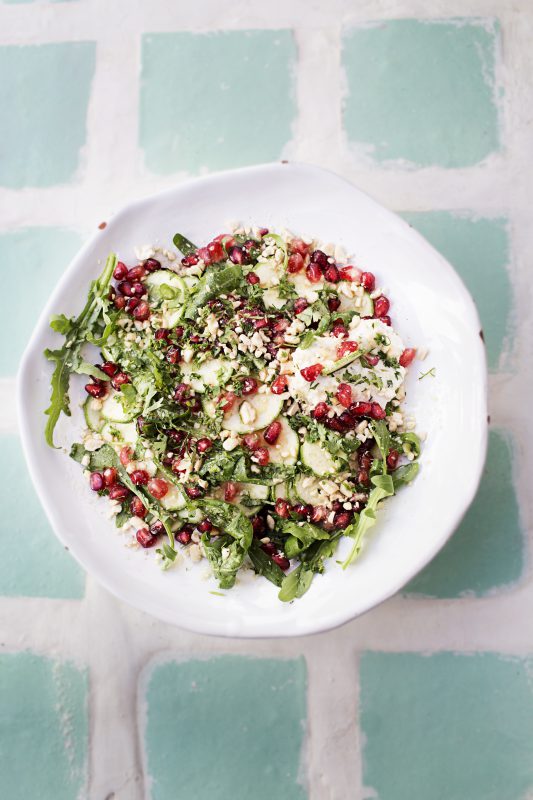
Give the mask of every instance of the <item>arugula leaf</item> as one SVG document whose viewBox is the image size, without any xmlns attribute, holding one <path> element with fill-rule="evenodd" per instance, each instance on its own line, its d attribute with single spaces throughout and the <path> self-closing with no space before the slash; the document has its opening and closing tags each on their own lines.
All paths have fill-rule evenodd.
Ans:
<svg viewBox="0 0 533 800">
<path fill-rule="evenodd" d="M 284 578 L 281 590 L 277 597 L 284 602 L 288 602 L 296 598 L 303 596 L 309 588 L 315 574 L 324 572 L 324 561 L 333 555 L 341 538 L 341 534 L 337 533 L 327 540 L 314 542 L 306 552 L 302 554 L 301 559 L 302 563 L 292 572 Z"/>
<path fill-rule="evenodd" d="M 236 540 L 232 540 L 229 536 L 222 536 L 210 542 L 208 535 L 204 534 L 202 537 L 202 541 L 205 553 L 213 569 L 215 575 L 219 581 L 219 588 L 226 589 L 232 588 L 235 582 L 236 575 L 242 564 L 246 555 L 246 551 Z"/>
<path fill-rule="evenodd" d="M 408 451 L 414 452 L 416 457 L 419 457 L 421 452 L 421 444 L 420 439 L 416 433 L 412 432 L 398 434 L 403 446 L 407 445 L 408 446 L 403 448 Z"/>
<path fill-rule="evenodd" d="M 371 480 L 375 488 L 370 493 L 367 505 L 350 526 L 344 530 L 344 535 L 354 539 L 354 544 L 350 553 L 342 565 L 344 569 L 356 559 L 361 549 L 363 537 L 376 522 L 376 512 L 379 502 L 386 497 L 394 495 L 394 486 L 393 481 L 390 475 L 385 474 L 372 477 Z"/>
<path fill-rule="evenodd" d="M 156 552 L 161 558 L 161 568 L 166 571 L 173 565 L 177 557 L 177 553 L 175 549 L 171 546 L 164 542 L 162 548 L 157 548 Z"/>
<path fill-rule="evenodd" d="M 248 553 L 253 565 L 255 573 L 261 575 L 279 587 L 281 587 L 284 577 L 284 573 L 278 565 L 264 552 L 256 539 L 253 539 Z"/>
<path fill-rule="evenodd" d="M 294 521 L 287 521 L 282 523 L 281 528 L 283 533 L 289 535 L 284 545 L 284 550 L 285 554 L 289 559 L 293 558 L 306 549 L 315 541 L 320 540 L 329 539 L 329 533 L 321 528 L 307 522 L 302 524 Z"/>
<path fill-rule="evenodd" d="M 417 475 L 419 471 L 419 464 L 415 462 L 411 462 L 396 469 L 391 475 L 393 482 L 395 491 L 400 487 L 411 483 Z"/>
<path fill-rule="evenodd" d="M 312 570 L 306 568 L 301 564 L 284 578 L 277 598 L 283 602 L 288 602 L 294 599 L 302 597 L 308 590 L 311 584 L 314 574 Z"/>
<path fill-rule="evenodd" d="M 243 280 L 243 275 L 242 268 L 238 265 L 230 265 L 224 267 L 208 268 L 202 277 L 196 285 L 194 292 L 185 307 L 184 314 L 185 319 L 195 319 L 199 311 L 209 300 L 213 299 L 222 294 L 229 294 L 240 286 Z"/>
<path fill-rule="evenodd" d="M 81 356 L 81 350 L 84 344 L 94 340 L 94 331 L 98 329 L 105 323 L 106 328 L 113 325 L 113 320 L 107 312 L 109 301 L 107 297 L 109 286 L 117 260 L 116 254 L 111 254 L 100 277 L 91 283 L 88 300 L 84 308 L 77 318 L 69 320 L 63 315 L 53 317 L 51 323 L 52 329 L 64 335 L 65 341 L 62 348 L 54 350 L 46 349 L 44 353 L 47 359 L 56 363 L 51 381 L 51 394 L 50 405 L 44 413 L 49 417 L 45 429 L 46 442 L 49 446 L 55 447 L 53 439 L 54 430 L 61 413 L 70 416 L 70 403 L 69 396 L 70 374 L 84 368 L 85 363 Z"/>
<path fill-rule="evenodd" d="M 390 434 L 387 426 L 384 420 L 370 422 L 370 425 L 373 435 L 382 456 L 382 469 L 385 474 L 387 471 L 387 464 L 386 460 L 390 450 L 391 442 Z"/>
<path fill-rule="evenodd" d="M 299 349 L 308 349 L 316 337 L 324 333 L 329 327 L 331 322 L 332 316 L 326 304 L 321 300 L 317 300 L 302 313 L 298 316 L 307 324 L 312 321 L 318 322 L 316 329 L 308 330 L 300 342 Z"/>
<path fill-rule="evenodd" d="M 197 501 L 197 507 L 201 508 L 209 518 L 213 525 L 236 540 L 245 552 L 249 550 L 253 536 L 253 530 L 250 520 L 236 507 L 223 501 L 210 498 Z"/>
<path fill-rule="evenodd" d="M 240 466 L 240 462 L 245 460 L 241 453 L 237 451 L 227 452 L 222 449 L 218 450 L 213 449 L 203 463 L 199 471 L 200 476 L 209 480 L 214 484 L 218 484 L 231 479 L 235 475 L 237 466 Z M 242 480 L 242 473 L 240 478 L 235 477 L 235 480 Z"/>
<path fill-rule="evenodd" d="M 176 248 L 185 256 L 189 255 L 195 252 L 198 248 L 193 243 L 180 233 L 176 233 L 173 238 L 173 242 Z"/>
</svg>

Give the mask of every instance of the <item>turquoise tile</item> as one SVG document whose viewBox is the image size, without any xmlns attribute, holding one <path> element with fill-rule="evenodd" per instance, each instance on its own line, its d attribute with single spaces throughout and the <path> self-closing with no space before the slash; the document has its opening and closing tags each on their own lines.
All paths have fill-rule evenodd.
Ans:
<svg viewBox="0 0 533 800">
<path fill-rule="evenodd" d="M 71 664 L 41 657 L 26 652 L 12 655 L 0 654 L 0 780 L 4 800 L 74 800 L 86 796 L 88 731 L 87 708 L 87 677 L 85 671 L 81 671 Z"/>
<path fill-rule="evenodd" d="M 53 534 L 31 484 L 17 436 L 3 435 L 0 439 L 9 480 L 0 482 L 0 504 L 3 516 L 3 523 L 0 529 L 0 538 L 2 557 L 0 561 L 0 596 L 23 596 L 77 599 L 83 597 L 85 580 L 83 572 Z"/>
<path fill-rule="evenodd" d="M 306 670 L 304 660 L 251 659 L 237 656 L 225 656 L 208 660 L 172 661 L 156 666 L 150 675 L 146 691 L 146 714 L 145 745 L 152 800 L 190 800 L 195 797 L 213 800 L 303 800 L 308 795 L 301 783 L 302 753 L 305 735 L 306 703 Z"/>
<path fill-rule="evenodd" d="M 10 337 L 3 336 L 0 340 L 0 376 L 12 376 L 16 374 L 20 358 L 35 324 L 38 316 L 64 270 L 81 245 L 81 237 L 72 231 L 54 228 L 28 228 L 20 230 L 0 233 L 0 278 L 5 294 L 9 299 L 3 310 L 3 323 L 11 333 Z"/>
<path fill-rule="evenodd" d="M 368 24 L 348 30 L 343 37 L 342 62 L 346 76 L 347 92 L 344 107 L 344 126 L 349 142 L 359 150 L 364 149 L 379 163 L 402 160 L 416 166 L 468 167 L 480 162 L 500 147 L 499 120 L 495 84 L 495 68 L 498 28 L 494 21 L 473 19 L 424 20 L 402 19 Z"/>
<path fill-rule="evenodd" d="M 514 331 L 513 318 L 513 301 L 509 271 L 510 255 L 510 245 L 507 220 L 500 218 L 482 218 L 445 211 L 428 212 L 405 212 L 401 215 L 452 263 L 467 285 L 477 305 L 483 327 L 489 365 L 494 370 L 502 363 L 502 355 L 509 349 Z"/>
<path fill-rule="evenodd" d="M 220 169 L 279 159 L 284 146 L 291 138 L 291 125 L 296 115 L 294 92 L 294 68 L 296 50 L 292 32 L 285 30 L 271 31 L 230 31 L 208 34 L 176 33 L 148 34 L 143 37 L 140 109 L 140 139 L 148 169 L 156 173 L 163 174 L 179 171 L 198 172 L 204 169 Z"/>
<path fill-rule="evenodd" d="M 524 552 L 525 546 L 517 499 L 512 477 L 513 465 L 513 449 L 511 437 L 502 431 L 492 431 L 489 440 L 487 462 L 477 496 L 458 529 L 449 542 L 430 564 L 406 587 L 405 592 L 441 598 L 453 598 L 467 593 L 480 596 L 519 580 L 524 568 Z"/>
<path fill-rule="evenodd" d="M 375 800 L 527 800 L 533 791 L 533 709 L 532 660 L 506 659 L 496 654 L 459 655 L 441 653 L 428 657 L 417 654 L 372 653 L 362 655 L 360 667 L 360 721 L 363 737 L 363 780 L 367 791 L 362 797 Z"/>
<path fill-rule="evenodd" d="M 80 152 L 86 141 L 86 121 L 90 90 L 95 64 L 95 44 L 91 42 L 70 42 L 40 45 L 0 47 L 0 140 L 2 144 L 2 157 L 0 161 L 0 185 L 16 189 L 24 187 L 47 187 L 67 182 L 73 179 L 80 163 Z"/>
</svg>

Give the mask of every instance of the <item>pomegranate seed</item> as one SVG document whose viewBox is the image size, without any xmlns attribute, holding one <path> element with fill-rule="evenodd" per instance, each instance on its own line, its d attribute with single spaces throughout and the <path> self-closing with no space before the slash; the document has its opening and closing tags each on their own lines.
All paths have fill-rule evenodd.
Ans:
<svg viewBox="0 0 533 800">
<path fill-rule="evenodd" d="M 145 470 L 139 469 L 131 472 L 130 477 L 131 480 L 134 485 L 144 485 L 148 483 L 149 478 L 149 474 Z"/>
<path fill-rule="evenodd" d="M 351 414 L 357 416 L 370 416 L 372 412 L 372 404 L 367 402 L 357 402 L 352 404 L 349 409 Z"/>
<path fill-rule="evenodd" d="M 273 327 L 273 331 L 276 333 L 282 333 L 286 331 L 290 324 L 289 321 L 283 318 L 275 320 Z"/>
<path fill-rule="evenodd" d="M 160 261 L 154 258 L 149 258 L 144 261 L 144 267 L 147 271 L 152 272 L 162 267 Z"/>
<path fill-rule="evenodd" d="M 367 451 L 363 451 L 358 454 L 358 460 L 359 466 L 363 469 L 368 470 L 371 468 L 373 461 L 371 454 Z"/>
<path fill-rule="evenodd" d="M 176 539 L 180 544 L 185 545 L 189 544 L 191 537 L 191 531 L 185 528 L 179 531 L 176 535 Z"/>
<path fill-rule="evenodd" d="M 352 403 L 352 390 L 349 384 L 345 383 L 340 383 L 337 389 L 336 395 L 338 402 L 346 408 L 349 408 Z"/>
<path fill-rule="evenodd" d="M 209 533 L 213 530 L 213 525 L 209 519 L 206 517 L 203 521 L 197 524 L 197 530 L 201 533 Z"/>
<path fill-rule="evenodd" d="M 304 517 L 310 520 L 313 512 L 313 506 L 309 504 L 298 503 L 292 506 L 292 512 L 299 516 Z"/>
<path fill-rule="evenodd" d="M 258 229 L 258 234 L 261 238 L 267 235 L 269 231 L 269 229 L 264 227 L 262 227 Z"/>
<path fill-rule="evenodd" d="M 354 282 L 359 282 L 361 278 L 361 271 L 355 267 L 351 265 L 347 265 L 339 269 L 340 277 L 341 281 L 342 280 Z"/>
<path fill-rule="evenodd" d="M 209 438 L 205 437 L 200 439 L 199 439 L 196 445 L 197 452 L 201 454 L 207 452 L 213 446 L 213 442 Z"/>
<path fill-rule="evenodd" d="M 194 254 L 190 254 L 190 255 L 183 257 L 181 261 L 182 265 L 186 267 L 197 265 L 199 261 L 199 259 L 198 255 Z"/>
<path fill-rule="evenodd" d="M 168 493 L 169 489 L 169 485 L 167 481 L 163 479 L 158 478 L 154 478 L 149 480 L 147 484 L 147 489 L 150 494 L 156 499 L 161 499 Z"/>
<path fill-rule="evenodd" d="M 117 483 L 109 489 L 109 498 L 113 500 L 124 500 L 129 496 L 130 492 L 128 488 L 122 484 Z"/>
<path fill-rule="evenodd" d="M 211 263 L 215 263 L 226 259 L 226 252 L 223 246 L 220 241 L 213 241 L 207 245 L 207 249 L 209 253 Z"/>
<path fill-rule="evenodd" d="M 149 548 L 155 545 L 157 541 L 157 537 L 152 534 L 148 528 L 142 528 L 136 531 L 136 536 L 137 542 L 144 548 Z"/>
<path fill-rule="evenodd" d="M 269 463 L 270 457 L 267 449 L 263 447 L 259 447 L 254 451 L 253 460 L 255 461 L 261 466 L 265 466 Z"/>
<path fill-rule="evenodd" d="M 356 352 L 358 349 L 358 343 L 351 340 L 349 340 L 342 343 L 337 350 L 337 357 L 338 359 L 342 358 L 347 355 Z"/>
<path fill-rule="evenodd" d="M 364 485 L 367 485 L 369 482 L 369 476 L 368 471 L 364 469 L 360 469 L 357 476 L 357 483 Z"/>
<path fill-rule="evenodd" d="M 143 520 L 147 513 L 147 509 L 141 500 L 136 496 L 132 498 L 130 505 L 130 510 L 133 516 L 135 516 Z"/>
<path fill-rule="evenodd" d="M 265 528 L 265 523 L 263 519 L 259 516 L 255 516 L 250 519 L 252 525 L 253 533 L 254 537 L 259 538 L 264 534 Z"/>
<path fill-rule="evenodd" d="M 249 254 L 257 247 L 259 243 L 255 240 L 253 239 L 249 239 L 244 242 L 243 247 L 248 254 Z"/>
<path fill-rule="evenodd" d="M 121 281 L 125 278 L 128 272 L 127 266 L 122 262 L 118 262 L 114 270 L 113 275 L 116 280 Z"/>
<path fill-rule="evenodd" d="M 290 562 L 287 558 L 282 556 L 278 554 L 274 554 L 272 557 L 272 561 L 275 563 L 284 571 L 288 570 L 290 566 Z"/>
<path fill-rule="evenodd" d="M 330 429 L 340 433 L 344 432 L 344 426 L 338 417 L 334 416 L 335 417 L 327 417 L 324 421 L 324 425 Z"/>
<path fill-rule="evenodd" d="M 155 338 L 157 341 L 162 340 L 168 340 L 170 337 L 171 333 L 169 329 L 165 328 L 160 328 L 156 330 L 155 334 Z"/>
<path fill-rule="evenodd" d="M 300 370 L 300 373 L 305 380 L 310 383 L 316 380 L 323 370 L 323 365 L 319 364 L 315 364 Z"/>
<path fill-rule="evenodd" d="M 203 492 L 201 488 L 197 486 L 189 486 L 191 487 L 186 487 L 185 491 L 190 499 L 197 499 L 203 496 Z"/>
<path fill-rule="evenodd" d="M 298 298 L 294 303 L 294 313 L 298 315 L 307 309 L 310 303 L 304 298 Z"/>
<path fill-rule="evenodd" d="M 286 375 L 279 375 L 273 382 L 271 386 L 271 392 L 278 395 L 284 393 L 287 389 L 288 385 L 288 381 Z"/>
<path fill-rule="evenodd" d="M 96 492 L 101 491 L 105 488 L 105 481 L 104 477 L 101 473 L 97 472 L 93 472 L 90 476 L 90 486 L 92 490 Z"/>
<path fill-rule="evenodd" d="M 306 269 L 306 276 L 309 281 L 313 283 L 319 283 L 322 279 L 322 272 L 318 264 L 312 262 Z"/>
<path fill-rule="evenodd" d="M 260 278 L 257 274 L 253 272 L 249 272 L 246 277 L 246 281 L 251 285 L 255 285 L 259 283 L 260 282 Z"/>
<path fill-rule="evenodd" d="M 127 281 L 138 281 L 146 276 L 146 271 L 144 267 L 139 265 L 128 270 L 127 277 Z"/>
<path fill-rule="evenodd" d="M 403 367 L 408 367 L 412 362 L 416 356 L 416 349 L 412 348 L 406 348 L 402 353 L 399 359 L 399 364 Z"/>
<path fill-rule="evenodd" d="M 106 487 L 110 487 L 116 483 L 118 475 L 117 469 L 110 467 L 104 469 L 103 476 Z"/>
<path fill-rule="evenodd" d="M 364 289 L 369 292 L 373 291 L 375 287 L 375 277 L 373 273 L 369 272 L 363 272 L 360 277 L 360 282 Z"/>
<path fill-rule="evenodd" d="M 126 302 L 126 298 L 122 295 L 117 295 L 113 300 L 114 305 L 118 310 L 122 310 L 125 308 Z"/>
<path fill-rule="evenodd" d="M 388 325 L 386 326 L 391 326 L 391 317 L 387 315 L 383 315 L 385 316 L 380 317 L 380 319 L 382 323 Z"/>
<path fill-rule="evenodd" d="M 229 259 L 235 264 L 245 264 L 249 261 L 247 253 L 239 246 L 235 245 L 230 247 L 228 251 Z"/>
<path fill-rule="evenodd" d="M 255 451 L 260 445 L 260 440 L 258 434 L 254 433 L 248 433 L 243 438 L 243 443 L 247 449 L 251 451 Z"/>
<path fill-rule="evenodd" d="M 262 543 L 261 546 L 262 550 L 268 555 L 272 557 L 275 555 L 277 555 L 278 551 L 276 545 L 272 542 L 268 542 L 266 543 Z"/>
<path fill-rule="evenodd" d="M 139 297 L 147 293 L 146 287 L 141 283 L 141 282 L 137 281 L 132 284 L 131 289 L 133 295 Z"/>
<path fill-rule="evenodd" d="M 329 262 L 328 257 L 323 251 L 319 250 L 315 250 L 311 255 L 311 262 L 316 264 L 324 270 L 329 266 Z"/>
<path fill-rule="evenodd" d="M 269 327 L 269 321 L 265 318 L 267 317 L 261 317 L 261 318 L 254 320 L 253 323 L 254 329 L 258 330 L 263 329 Z"/>
<path fill-rule="evenodd" d="M 371 403 L 372 410 L 371 411 L 371 416 L 376 420 L 382 420 L 386 418 L 386 413 L 384 409 L 377 403 Z"/>
<path fill-rule="evenodd" d="M 230 481 L 226 483 L 224 493 L 224 497 L 227 502 L 231 502 L 237 496 L 239 488 L 237 484 Z"/>
<path fill-rule="evenodd" d="M 93 382 L 85 385 L 85 391 L 90 395 L 95 398 L 103 398 L 107 393 L 107 388 L 105 383 L 99 382 Z"/>
<path fill-rule="evenodd" d="M 150 316 L 150 307 L 146 301 L 141 301 L 133 311 L 133 318 L 139 321 L 143 321 L 147 320 Z"/>
<path fill-rule="evenodd" d="M 283 518 L 288 518 L 290 511 L 290 506 L 287 500 L 282 498 L 277 498 L 275 505 L 275 513 L 279 516 Z"/>
<path fill-rule="evenodd" d="M 303 256 L 307 255 L 309 249 L 309 245 L 305 243 L 302 239 L 298 238 L 294 238 L 296 239 L 291 240 L 289 247 L 291 252 Z"/>
<path fill-rule="evenodd" d="M 378 318 L 382 317 L 386 315 L 390 307 L 390 302 L 386 297 L 382 295 L 374 300 L 374 316 Z"/>
<path fill-rule="evenodd" d="M 346 430 L 353 429 L 357 423 L 355 418 L 351 414 L 348 410 L 341 413 L 338 418 L 340 422 Z"/>
<path fill-rule="evenodd" d="M 189 395 L 190 385 L 183 383 L 179 383 L 176 387 L 174 391 L 174 399 L 176 403 L 182 404 Z"/>
<path fill-rule="evenodd" d="M 106 361 L 99 367 L 104 373 L 110 377 L 114 376 L 118 370 L 118 365 L 110 361 Z"/>
<path fill-rule="evenodd" d="M 365 355 L 362 360 L 369 366 L 372 367 L 377 365 L 379 361 L 379 357 L 375 356 Z"/>
<path fill-rule="evenodd" d="M 171 345 L 167 350 L 165 354 L 165 358 L 168 363 L 173 364 L 178 364 L 181 360 L 181 349 L 175 345 Z"/>
<path fill-rule="evenodd" d="M 340 529 L 345 529 L 350 523 L 352 518 L 350 514 L 346 512 L 342 512 L 335 515 L 334 522 L 334 527 Z"/>
<path fill-rule="evenodd" d="M 335 296 L 332 296 L 328 298 L 327 303 L 329 311 L 333 312 L 338 310 L 341 304 L 341 299 Z"/>
<path fill-rule="evenodd" d="M 292 274 L 300 272 L 303 268 L 305 263 L 303 256 L 299 253 L 294 253 L 289 256 L 287 267 L 287 271 Z"/>
<path fill-rule="evenodd" d="M 389 451 L 386 461 L 388 467 L 393 470 L 396 469 L 399 458 L 399 452 L 393 449 Z"/>
<path fill-rule="evenodd" d="M 219 405 L 225 414 L 229 412 L 232 408 L 234 404 L 237 397 L 234 392 L 225 392 L 222 396 L 222 401 Z"/>
<path fill-rule="evenodd" d="M 258 391 L 258 386 L 257 382 L 254 378 L 248 377 L 243 380 L 241 385 L 242 387 L 242 395 L 248 395 L 254 394 Z"/>
<path fill-rule="evenodd" d="M 278 439 L 282 429 L 282 424 L 278 421 L 273 421 L 267 428 L 263 434 L 263 437 L 268 444 L 273 445 Z"/>
<path fill-rule="evenodd" d="M 191 413 L 198 413 L 202 408 L 202 404 L 200 398 L 194 395 L 191 400 L 190 398 L 186 404 L 189 409 Z"/>
<path fill-rule="evenodd" d="M 225 246 L 226 250 L 230 247 L 235 246 L 235 239 L 231 234 L 227 233 L 222 233 L 213 238 L 213 242 L 221 242 Z"/>
<path fill-rule="evenodd" d="M 314 507 L 312 516 L 311 521 L 316 524 L 321 522 L 325 520 L 328 515 L 328 509 L 324 506 L 320 505 Z"/>
<path fill-rule="evenodd" d="M 130 463 L 133 452 L 132 448 L 129 446 L 125 446 L 120 450 L 119 459 L 124 467 Z"/>
<path fill-rule="evenodd" d="M 335 283 L 340 280 L 340 275 L 339 271 L 336 266 L 332 264 L 327 267 L 324 273 L 324 277 L 327 282 Z"/>
<path fill-rule="evenodd" d="M 119 292 L 127 297 L 133 296 L 132 286 L 131 282 L 127 281 L 123 281 L 118 284 L 117 288 Z"/>
<path fill-rule="evenodd" d="M 139 304 L 141 302 L 139 298 L 135 297 L 131 297 L 126 300 L 126 311 L 131 314 L 134 310 Z"/>
<path fill-rule="evenodd" d="M 313 417 L 318 420 L 322 419 L 327 416 L 328 412 L 329 412 L 330 408 L 325 402 L 319 402 L 312 412 Z"/>
<path fill-rule="evenodd" d="M 121 386 L 125 384 L 130 383 L 130 378 L 125 372 L 120 372 L 111 378 L 111 384 L 115 390 L 119 390 Z"/>
<path fill-rule="evenodd" d="M 348 335 L 348 331 L 343 323 L 336 323 L 332 329 L 332 335 L 337 338 L 346 338 Z"/>
<path fill-rule="evenodd" d="M 165 529 L 164 525 L 161 520 L 157 520 L 150 525 L 150 531 L 152 535 L 157 536 L 165 533 Z"/>
<path fill-rule="evenodd" d="M 207 248 L 208 247 L 202 247 L 197 250 L 197 254 L 199 258 L 200 259 L 207 265 L 211 264 L 210 254 Z"/>
</svg>

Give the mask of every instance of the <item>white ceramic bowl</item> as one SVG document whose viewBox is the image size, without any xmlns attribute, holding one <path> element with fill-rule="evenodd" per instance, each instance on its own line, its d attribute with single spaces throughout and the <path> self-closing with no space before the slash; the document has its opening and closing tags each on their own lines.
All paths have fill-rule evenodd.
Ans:
<svg viewBox="0 0 533 800">
<path fill-rule="evenodd" d="M 192 181 L 127 206 L 85 245 L 66 271 L 43 312 L 24 355 L 19 379 L 19 411 L 23 443 L 31 475 L 55 533 L 81 565 L 117 596 L 154 616 L 200 633 L 245 637 L 293 636 L 323 631 L 352 619 L 395 593 L 436 555 L 457 526 L 475 494 L 484 463 L 487 433 L 486 366 L 478 316 L 472 299 L 452 267 L 404 221 L 334 174 L 307 165 L 278 163 L 217 174 Z M 206 563 L 193 566 L 186 560 L 169 572 L 161 572 L 152 553 L 125 547 L 125 538 L 106 517 L 106 504 L 90 492 L 79 467 L 62 450 L 52 450 L 44 443 L 44 409 L 48 406 L 51 366 L 42 355 L 43 348 L 56 346 L 59 338 L 48 329 L 51 313 L 77 314 L 85 302 L 89 282 L 99 272 L 109 251 L 115 251 L 127 263 L 135 263 L 134 247 L 149 243 L 169 245 L 176 230 L 201 244 L 225 229 L 228 219 L 296 232 L 343 245 L 356 264 L 375 273 L 391 300 L 393 321 L 407 345 L 429 349 L 427 361 L 413 363 L 407 385 L 408 410 L 416 416 L 418 431 L 427 433 L 419 476 L 413 484 L 385 502 L 358 561 L 344 572 L 332 558 L 324 575 L 316 577 L 308 594 L 289 605 L 278 601 L 276 588 L 265 580 L 245 577 L 223 597 L 210 593 L 217 588 L 214 578 L 206 579 Z M 55 437 L 65 448 L 78 439 L 82 422 L 79 404 L 84 395 L 82 379 L 71 381 L 72 418 L 62 418 Z M 435 367 L 436 376 L 418 380 L 419 370 Z M 351 545 L 346 540 L 339 551 L 341 558 Z"/>
</svg>

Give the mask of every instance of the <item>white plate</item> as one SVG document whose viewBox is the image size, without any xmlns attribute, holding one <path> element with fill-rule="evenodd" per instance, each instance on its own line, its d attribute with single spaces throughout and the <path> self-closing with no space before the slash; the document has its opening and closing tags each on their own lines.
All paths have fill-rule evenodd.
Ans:
<svg viewBox="0 0 533 800">
<path fill-rule="evenodd" d="M 193 181 L 127 206 L 79 252 L 52 294 L 22 359 L 19 384 L 19 409 L 23 443 L 33 481 L 55 532 L 82 566 L 120 598 L 157 617 L 197 632 L 242 637 L 292 636 L 324 631 L 359 615 L 395 593 L 434 557 L 455 529 L 476 493 L 485 457 L 487 433 L 486 366 L 478 316 L 472 299 L 452 267 L 408 224 L 339 177 L 324 170 L 300 164 L 272 164 L 218 174 Z M 408 382 L 408 410 L 416 416 L 418 430 L 427 433 L 419 476 L 413 484 L 385 502 L 359 561 L 345 571 L 332 559 L 324 575 L 316 577 L 308 594 L 289 605 L 278 601 L 276 588 L 265 580 L 246 577 L 222 597 L 209 592 L 218 589 L 214 580 L 205 578 L 205 563 L 193 567 L 187 560 L 166 573 L 159 571 L 153 552 L 127 549 L 125 538 L 106 517 L 106 504 L 90 491 L 79 467 L 60 450 L 52 450 L 44 443 L 44 409 L 48 406 L 51 366 L 42 355 L 43 348 L 57 346 L 59 339 L 47 325 L 52 313 L 78 314 L 85 301 L 89 281 L 99 273 L 110 250 L 127 263 L 135 264 L 134 247 L 152 242 L 169 246 L 176 230 L 202 245 L 226 228 L 228 219 L 295 232 L 342 244 L 358 266 L 375 273 L 391 300 L 393 322 L 407 345 L 429 349 L 427 361 L 413 363 Z M 61 419 L 55 439 L 67 448 L 79 438 L 84 381 L 75 380 L 71 388 L 73 417 Z M 436 377 L 418 381 L 418 371 L 435 367 Z M 346 540 L 338 553 L 342 556 L 351 546 Z"/>
</svg>

